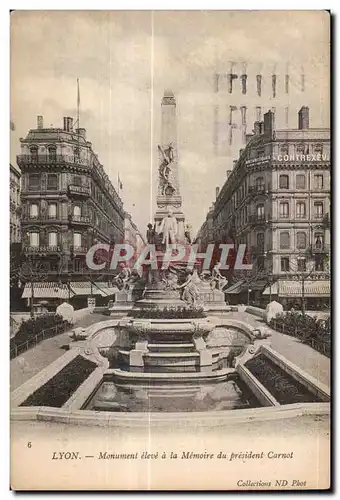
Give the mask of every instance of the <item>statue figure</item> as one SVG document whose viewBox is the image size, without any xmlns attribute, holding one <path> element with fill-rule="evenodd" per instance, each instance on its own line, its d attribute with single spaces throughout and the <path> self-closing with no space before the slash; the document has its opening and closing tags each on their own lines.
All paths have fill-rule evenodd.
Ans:
<svg viewBox="0 0 340 500">
<path fill-rule="evenodd" d="M 191 226 L 190 224 L 186 224 L 185 227 L 184 235 L 186 239 L 186 242 L 189 244 L 191 244 L 191 234 L 190 236 L 191 230 Z"/>
<path fill-rule="evenodd" d="M 113 281 L 116 286 L 117 286 L 119 290 L 128 291 L 130 287 L 131 270 L 123 264 L 121 264 L 122 269 L 118 275 Z"/>
<path fill-rule="evenodd" d="M 170 179 L 171 169 L 170 165 L 174 159 L 174 154 L 173 152 L 174 148 L 171 142 L 165 151 L 160 145 L 158 148 L 161 154 L 162 159 L 161 163 L 159 167 L 160 181 L 161 195 L 173 194 L 177 190 L 173 185 Z M 169 194 L 169 190 L 171 191 Z"/>
<path fill-rule="evenodd" d="M 189 271 L 187 273 L 187 279 L 182 285 L 178 286 L 178 289 L 183 289 L 182 299 L 188 303 L 194 305 L 196 305 L 196 303 L 199 299 L 199 294 L 198 289 L 193 279 L 193 273 Z"/>
<path fill-rule="evenodd" d="M 223 289 L 226 285 L 228 280 L 221 274 L 220 269 L 221 265 L 222 264 L 218 263 L 213 267 L 212 273 L 211 286 L 212 290 L 213 290 L 217 287 L 218 290 L 222 291 Z"/>
<path fill-rule="evenodd" d="M 155 242 L 155 224 L 154 226 L 150 223 L 146 226 L 148 227 L 146 235 L 148 245 L 149 244 L 154 244 Z"/>
<path fill-rule="evenodd" d="M 163 276 L 162 280 L 165 284 L 165 290 L 176 290 L 179 288 L 178 285 L 178 277 L 176 273 L 168 270 L 165 276 Z"/>
<path fill-rule="evenodd" d="M 158 233 L 163 233 L 162 243 L 166 248 L 170 244 L 176 244 L 177 228 L 177 222 L 176 218 L 173 214 L 172 209 L 169 209 L 167 216 L 163 218 L 158 228 Z"/>
</svg>

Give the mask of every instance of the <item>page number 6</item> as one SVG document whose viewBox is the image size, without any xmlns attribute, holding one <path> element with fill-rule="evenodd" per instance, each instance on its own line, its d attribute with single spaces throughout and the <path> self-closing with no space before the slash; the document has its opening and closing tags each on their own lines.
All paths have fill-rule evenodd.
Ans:
<svg viewBox="0 0 340 500">
<path fill-rule="evenodd" d="M 27 448 L 31 448 L 32 447 L 32 443 L 30 442 L 27 443 Z"/>
</svg>

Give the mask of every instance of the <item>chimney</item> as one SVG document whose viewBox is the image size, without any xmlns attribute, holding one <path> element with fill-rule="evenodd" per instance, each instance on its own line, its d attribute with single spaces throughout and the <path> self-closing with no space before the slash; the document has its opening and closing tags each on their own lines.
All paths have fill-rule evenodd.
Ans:
<svg viewBox="0 0 340 500">
<path fill-rule="evenodd" d="M 274 114 L 272 111 L 268 111 L 268 112 L 264 114 L 264 133 L 269 135 L 271 138 L 275 129 L 275 123 Z"/>
<path fill-rule="evenodd" d="M 216 199 L 218 196 L 220 191 L 220 187 L 218 185 L 216 188 Z"/>
<path fill-rule="evenodd" d="M 237 164 L 238 160 L 233 160 L 233 168 L 235 168 Z"/>
<path fill-rule="evenodd" d="M 73 128 L 73 118 L 69 117 L 65 117 L 63 118 L 64 124 L 64 131 L 72 132 Z"/>
<path fill-rule="evenodd" d="M 86 140 L 86 129 L 84 128 L 77 128 L 76 131 L 77 134 L 80 134 L 78 135 Z"/>
<path fill-rule="evenodd" d="M 231 170 L 227 170 L 226 173 L 228 179 L 232 171 Z"/>
<path fill-rule="evenodd" d="M 43 129 L 43 116 L 39 115 L 38 117 L 37 115 L 37 129 Z"/>
<path fill-rule="evenodd" d="M 244 150 L 244 148 L 243 148 L 239 150 L 239 157 L 241 157 Z"/>
<path fill-rule="evenodd" d="M 309 107 L 303 106 L 298 113 L 298 128 L 301 130 L 308 129 L 309 127 Z"/>
</svg>

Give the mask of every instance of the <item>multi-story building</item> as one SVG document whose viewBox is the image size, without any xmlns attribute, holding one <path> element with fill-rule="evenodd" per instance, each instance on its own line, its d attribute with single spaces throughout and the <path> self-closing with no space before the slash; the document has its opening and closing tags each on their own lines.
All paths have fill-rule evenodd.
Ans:
<svg viewBox="0 0 340 500">
<path fill-rule="evenodd" d="M 10 243 L 20 243 L 21 239 L 20 216 L 20 183 L 21 173 L 19 169 L 11 164 L 10 165 Z"/>
<path fill-rule="evenodd" d="M 216 169 L 221 175 L 225 175 L 225 164 L 238 156 L 238 151 L 246 145 L 246 135 L 252 133 L 253 122 L 263 120 L 263 114 L 270 109 L 274 114 L 277 129 L 290 129 L 296 127 L 296 114 L 303 104 L 314 110 L 314 123 L 321 127 L 328 122 L 328 107 L 322 105 L 322 98 L 328 99 L 328 87 L 315 86 L 315 75 L 310 79 L 312 69 L 305 65 L 282 62 L 277 63 L 259 62 L 230 61 L 227 65 L 214 73 L 213 78 L 213 139 Z M 313 107 L 314 103 L 318 103 L 319 107 Z"/>
<path fill-rule="evenodd" d="M 237 244 L 244 243 L 250 251 L 253 261 L 252 279 L 262 277 L 271 277 L 269 286 L 263 292 L 264 282 L 258 288 L 250 286 L 251 291 L 271 298 L 275 296 L 282 302 L 289 304 L 301 298 L 302 293 L 309 300 L 329 299 L 330 293 L 329 271 L 330 233 L 330 129 L 309 128 L 309 107 L 302 107 L 298 114 L 298 129 L 276 130 L 273 113 L 269 110 L 264 116 L 264 122 L 255 122 L 253 134 L 247 136 L 247 143 L 240 155 L 216 199 L 214 209 L 214 233 L 216 242 L 231 240 Z M 239 287 L 232 288 L 234 294 L 242 289 L 242 280 Z"/>
<path fill-rule="evenodd" d="M 39 116 L 37 122 L 37 128 L 30 130 L 26 138 L 21 139 L 21 154 L 16 158 L 22 172 L 21 215 L 23 249 L 25 256 L 31 259 L 44 261 L 50 281 L 59 280 L 66 274 L 74 281 L 88 275 L 89 271 L 86 265 L 85 258 L 88 249 L 94 244 L 100 242 L 107 243 L 124 241 L 124 213 L 123 204 L 112 184 L 86 136 L 85 128 L 73 129 L 73 120 L 69 117 L 63 118 L 63 128 L 44 128 L 43 117 Z M 74 285 L 72 293 L 76 294 Z"/>
<path fill-rule="evenodd" d="M 202 252 L 206 251 L 208 244 L 214 243 L 214 229 L 213 224 L 214 204 L 209 209 L 206 218 L 204 222 L 198 231 L 193 243 L 198 245 L 198 252 Z M 219 188 L 216 188 L 216 194 L 218 195 Z"/>
</svg>

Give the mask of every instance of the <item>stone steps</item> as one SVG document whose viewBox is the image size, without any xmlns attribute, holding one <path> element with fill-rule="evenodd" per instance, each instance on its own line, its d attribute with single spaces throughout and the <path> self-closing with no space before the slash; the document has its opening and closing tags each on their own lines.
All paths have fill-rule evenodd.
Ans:
<svg viewBox="0 0 340 500">
<path fill-rule="evenodd" d="M 181 352 L 189 352 L 195 349 L 194 343 L 149 343 L 148 346 L 149 351 L 153 353 L 154 352 L 159 352 L 157 353 L 164 352 L 176 352 L 174 353 Z"/>
</svg>

